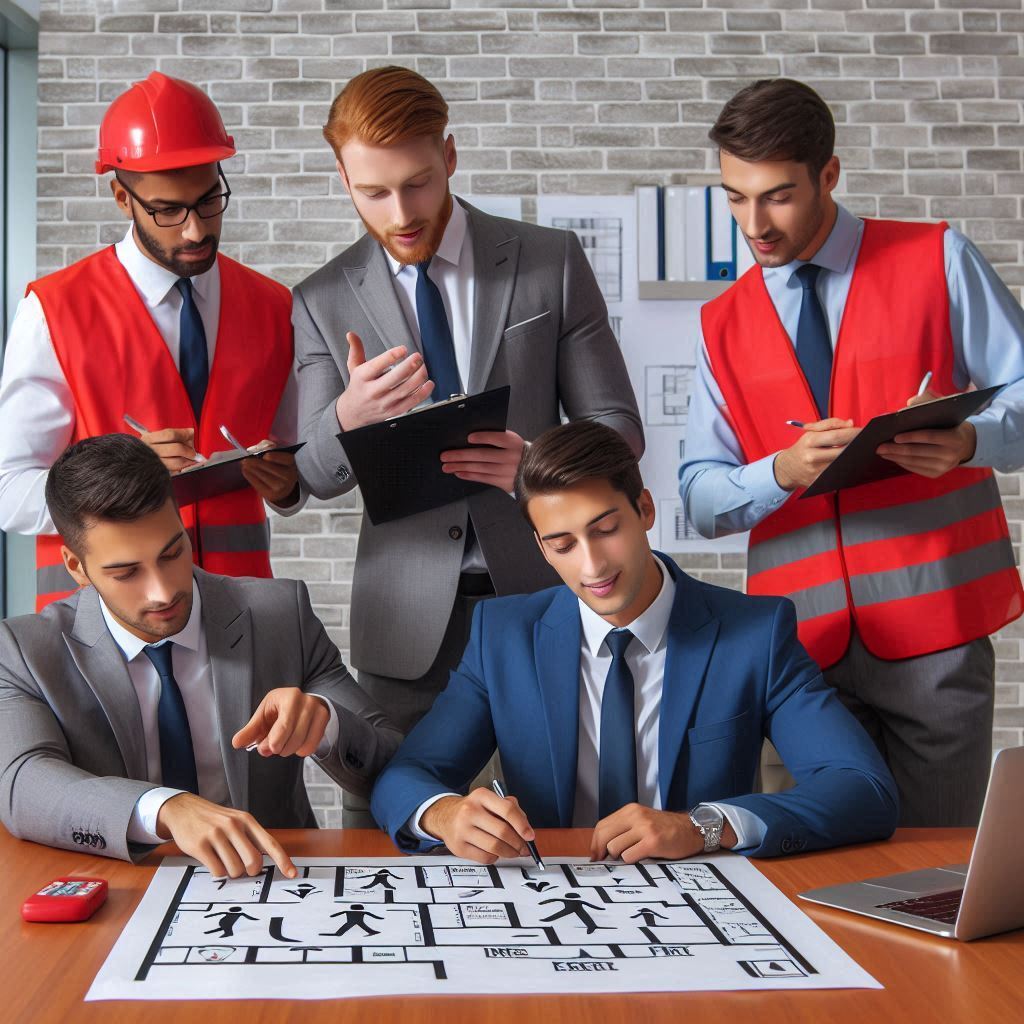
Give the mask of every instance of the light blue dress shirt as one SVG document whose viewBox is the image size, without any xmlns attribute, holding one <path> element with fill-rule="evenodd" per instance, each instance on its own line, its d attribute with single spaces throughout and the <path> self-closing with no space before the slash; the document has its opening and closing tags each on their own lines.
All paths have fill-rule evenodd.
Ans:
<svg viewBox="0 0 1024 1024">
<path fill-rule="evenodd" d="M 977 433 L 976 454 L 966 465 L 1010 472 L 1024 466 L 1024 311 L 975 246 L 959 232 L 948 228 L 943 239 L 954 356 L 954 385 L 962 391 L 972 383 L 980 388 L 1003 383 L 1009 384 L 986 410 L 969 419 Z M 709 538 L 749 530 L 783 504 L 790 494 L 778 485 L 773 471 L 775 453 L 745 465 L 739 442 L 721 411 L 724 401 L 709 367 L 704 337 L 700 339 L 693 396 L 690 403 L 683 461 L 679 472 L 681 497 L 688 518 L 702 535 Z M 836 224 L 812 261 L 824 268 L 817 281 L 817 293 L 825 312 L 834 347 L 863 235 L 863 222 L 839 205 Z M 793 274 L 804 262 L 795 259 L 787 265 L 763 270 L 766 288 L 789 338 L 795 339 L 801 303 L 801 286 Z M 913 272 L 911 268 L 894 268 L 894 272 Z"/>
</svg>

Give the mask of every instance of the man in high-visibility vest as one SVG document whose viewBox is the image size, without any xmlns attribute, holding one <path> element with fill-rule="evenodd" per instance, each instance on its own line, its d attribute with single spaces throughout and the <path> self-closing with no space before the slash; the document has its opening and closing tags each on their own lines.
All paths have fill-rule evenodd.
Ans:
<svg viewBox="0 0 1024 1024">
<path fill-rule="evenodd" d="M 101 123 L 96 173 L 115 172 L 109 183 L 115 202 L 132 224 L 122 241 L 30 284 L 17 310 L 7 345 L 0 394 L 0 529 L 37 536 L 37 608 L 76 589 L 60 558 L 61 542 L 46 509 L 44 490 L 48 469 L 67 446 L 87 436 L 129 431 L 131 422 L 145 428 L 141 435 L 174 473 L 230 446 L 219 427 L 223 426 L 246 446 L 271 438 L 293 443 L 297 428 L 289 290 L 217 252 L 230 191 L 220 165 L 236 151 L 213 102 L 192 84 L 155 72 L 114 100 Z M 243 464 L 250 487 L 181 508 L 183 519 L 192 536 L 196 563 L 213 572 L 237 576 L 270 576 L 269 531 L 263 499 L 283 511 L 297 511 L 302 505 L 293 455 L 277 452 Z"/>
<path fill-rule="evenodd" d="M 860 219 L 832 200 L 839 174 L 832 115 L 818 94 L 799 82 L 782 79 L 749 85 L 726 104 L 710 134 L 720 151 L 722 186 L 758 265 L 702 310 L 702 335 L 680 487 L 688 518 L 705 537 L 752 529 L 748 558 L 748 591 L 789 596 L 797 606 L 801 639 L 884 754 L 900 789 L 902 825 L 976 825 L 991 764 L 995 656 L 988 636 L 1022 614 L 1024 596 L 992 467 L 1008 472 L 1024 462 L 1024 312 L 972 243 L 945 224 Z M 906 473 L 802 501 L 799 495 L 872 417 L 921 400 L 1003 382 L 1009 384 L 988 409 L 953 429 L 907 432 L 877 450 Z"/>
</svg>

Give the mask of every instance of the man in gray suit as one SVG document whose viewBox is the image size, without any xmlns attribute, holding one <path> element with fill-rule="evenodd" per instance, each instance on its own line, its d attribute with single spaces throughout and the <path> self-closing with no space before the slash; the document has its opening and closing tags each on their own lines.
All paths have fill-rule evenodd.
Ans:
<svg viewBox="0 0 1024 1024">
<path fill-rule="evenodd" d="M 0 818 L 13 835 L 49 845 L 134 860 L 169 838 L 219 876 L 258 873 L 266 852 L 290 878 L 296 873 L 288 855 L 264 829 L 316 826 L 303 784 L 303 757 L 310 756 L 343 787 L 365 793 L 402 738 L 348 672 L 311 608 L 305 584 L 287 580 L 237 579 L 212 575 L 193 566 L 191 544 L 174 504 L 170 477 L 158 456 L 141 441 L 122 434 L 86 439 L 65 452 L 49 471 L 45 500 L 63 540 L 64 565 L 83 589 L 37 614 L 0 622 Z"/>
<path fill-rule="evenodd" d="M 525 442 L 567 418 L 600 420 L 622 433 L 639 456 L 644 442 L 636 402 L 600 290 L 575 234 L 490 216 L 451 196 L 449 181 L 457 162 L 454 138 L 445 135 L 449 109 L 435 86 L 405 68 L 385 67 L 356 76 L 334 100 L 324 134 L 335 150 L 340 177 L 368 233 L 294 289 L 293 308 L 302 433 L 308 442 L 297 458 L 300 475 L 311 493 L 326 499 L 357 486 L 337 434 L 404 413 L 426 401 L 511 385 L 507 431 L 470 435 L 474 447 L 442 454 L 445 472 L 492 486 L 465 500 L 376 527 L 364 516 L 354 571 L 351 624 L 351 659 L 362 685 L 406 731 L 427 711 L 462 656 L 474 602 L 491 595 L 530 592 L 556 584 L 510 494 Z M 346 813 L 345 824 L 365 824 L 366 816 Z"/>
</svg>

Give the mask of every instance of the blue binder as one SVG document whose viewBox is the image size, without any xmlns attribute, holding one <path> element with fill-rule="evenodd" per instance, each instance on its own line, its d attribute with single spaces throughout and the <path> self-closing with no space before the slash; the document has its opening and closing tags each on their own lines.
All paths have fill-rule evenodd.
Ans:
<svg viewBox="0 0 1024 1024">
<path fill-rule="evenodd" d="M 706 233 L 707 255 L 707 281 L 735 281 L 737 277 L 737 233 L 736 224 L 729 210 L 727 197 L 721 188 L 715 186 L 706 188 Z"/>
</svg>

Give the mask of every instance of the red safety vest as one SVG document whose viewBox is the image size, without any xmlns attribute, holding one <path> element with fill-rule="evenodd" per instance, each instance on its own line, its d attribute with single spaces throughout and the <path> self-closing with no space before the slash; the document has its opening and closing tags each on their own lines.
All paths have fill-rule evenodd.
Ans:
<svg viewBox="0 0 1024 1024">
<path fill-rule="evenodd" d="M 933 481 L 910 473 L 802 501 L 797 492 L 752 531 L 748 555 L 748 593 L 791 597 L 797 607 L 800 639 L 823 668 L 836 663 L 846 651 L 854 621 L 866 648 L 882 659 L 902 659 L 952 647 L 992 633 L 1023 613 L 1024 597 L 996 482 L 989 469 L 958 468 Z M 828 414 L 862 425 L 872 417 L 902 407 L 927 371 L 933 371 L 932 387 L 941 394 L 953 394 L 953 353 L 943 243 L 946 226 L 868 220 L 835 347 Z M 754 267 L 721 297 L 702 307 L 702 326 L 713 375 L 722 393 L 727 417 L 749 463 L 788 447 L 794 440 L 787 418 L 810 422 L 819 419 L 809 386 L 769 296 L 759 267 Z"/>
<path fill-rule="evenodd" d="M 221 309 L 216 346 L 200 421 L 197 425 L 187 393 L 165 341 L 111 246 L 27 286 L 40 300 L 56 354 L 74 399 L 74 443 L 86 437 L 126 432 L 123 416 L 129 414 L 153 430 L 169 427 L 195 427 L 197 450 L 207 454 L 230 447 L 218 430 L 224 423 L 243 444 L 253 444 L 268 436 L 289 374 L 293 356 L 288 289 L 220 254 Z M 262 498 L 249 488 L 181 508 L 183 522 L 192 537 L 194 561 L 211 572 L 235 576 L 271 577 L 269 554 L 270 533 Z M 76 585 L 62 564 L 58 535 L 37 536 L 37 609 L 74 591 Z"/>
</svg>

